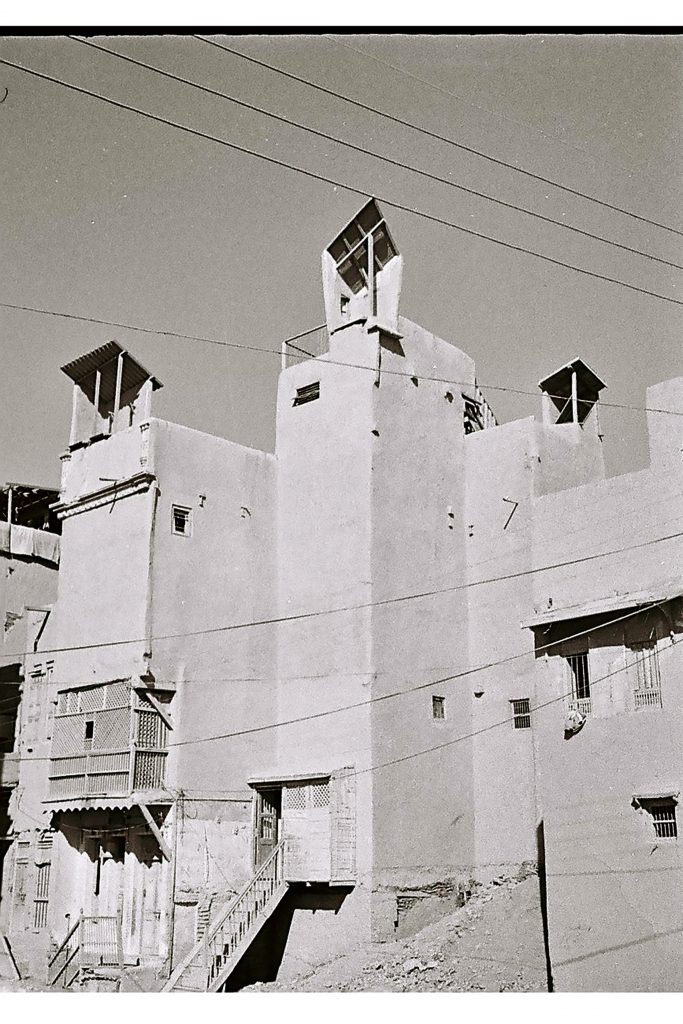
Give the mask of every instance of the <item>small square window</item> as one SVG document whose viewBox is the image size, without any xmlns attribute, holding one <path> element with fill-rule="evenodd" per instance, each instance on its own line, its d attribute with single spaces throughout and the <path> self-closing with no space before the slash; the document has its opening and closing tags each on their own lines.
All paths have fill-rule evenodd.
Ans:
<svg viewBox="0 0 683 1024">
<path fill-rule="evenodd" d="M 318 399 L 320 396 L 320 382 L 315 382 L 300 388 L 296 388 L 296 394 L 293 401 L 293 406 L 299 406 Z"/>
<path fill-rule="evenodd" d="M 191 509 L 189 508 L 176 505 L 172 505 L 172 530 L 173 534 L 183 536 L 191 536 Z"/>
<path fill-rule="evenodd" d="M 432 712 L 434 720 L 443 720 L 446 718 L 445 709 L 445 697 L 433 695 L 432 698 Z"/>
<path fill-rule="evenodd" d="M 677 840 L 676 800 L 672 797 L 664 798 L 639 799 L 638 803 L 651 817 L 656 839 Z"/>
<path fill-rule="evenodd" d="M 513 715 L 513 724 L 515 729 L 531 729 L 531 723 L 530 701 L 528 698 L 511 700 Z"/>
</svg>

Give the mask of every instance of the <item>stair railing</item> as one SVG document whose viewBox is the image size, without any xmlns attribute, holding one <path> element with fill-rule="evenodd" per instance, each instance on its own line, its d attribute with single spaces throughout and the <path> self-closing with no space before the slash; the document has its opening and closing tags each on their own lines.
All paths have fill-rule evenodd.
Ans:
<svg viewBox="0 0 683 1024">
<path fill-rule="evenodd" d="M 210 923 L 203 936 L 175 969 L 163 989 L 170 990 L 190 966 L 206 967 L 206 989 L 210 987 L 268 903 L 284 881 L 284 841 L 280 841 L 266 860 L 238 894 L 219 914 L 215 921 Z"/>
<path fill-rule="evenodd" d="M 70 929 L 59 947 L 48 961 L 48 985 L 55 986 L 61 977 L 61 987 L 68 987 L 68 968 L 78 956 L 80 949 L 80 930 L 82 915 L 79 915 L 75 923 Z M 78 960 L 76 966 L 76 974 L 81 967 Z"/>
</svg>

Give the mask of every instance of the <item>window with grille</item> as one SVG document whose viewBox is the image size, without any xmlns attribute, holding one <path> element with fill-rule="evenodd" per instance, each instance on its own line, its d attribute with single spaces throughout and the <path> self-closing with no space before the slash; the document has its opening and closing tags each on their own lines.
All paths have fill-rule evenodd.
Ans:
<svg viewBox="0 0 683 1024">
<path fill-rule="evenodd" d="M 286 786 L 286 804 L 288 810 L 305 810 L 307 805 L 307 785 Z"/>
<path fill-rule="evenodd" d="M 328 807 L 330 803 L 329 781 L 312 783 L 310 788 L 311 792 L 311 805 L 317 808 L 324 807 Z"/>
<path fill-rule="evenodd" d="M 93 746 L 94 730 L 94 719 L 85 719 L 84 742 L 84 749 L 91 750 Z"/>
<path fill-rule="evenodd" d="M 51 864 L 49 863 L 36 864 L 36 896 L 34 902 L 34 907 L 33 928 L 39 930 L 47 927 L 48 918 L 49 885 Z"/>
<path fill-rule="evenodd" d="M 308 385 L 296 389 L 296 394 L 293 401 L 293 406 L 299 406 L 318 399 L 320 395 L 320 382 L 315 382 Z"/>
<path fill-rule="evenodd" d="M 571 690 L 571 704 L 584 714 L 591 711 L 590 673 L 588 651 L 569 655 L 565 657 Z"/>
<path fill-rule="evenodd" d="M 672 798 L 640 799 L 638 802 L 651 817 L 655 835 L 659 839 L 676 840 L 677 834 L 676 800 Z"/>
<path fill-rule="evenodd" d="M 172 505 L 172 530 L 173 534 L 181 536 L 191 536 L 191 508 L 176 505 Z"/>
<path fill-rule="evenodd" d="M 286 810 L 291 811 L 302 811 L 310 809 L 326 808 L 330 806 L 330 795 L 329 780 L 318 780 L 310 783 L 295 784 L 289 785 L 285 788 L 286 798 Z"/>
<path fill-rule="evenodd" d="M 523 699 L 516 699 L 511 701 L 513 716 L 513 725 L 515 729 L 531 729 L 531 720 L 530 701 L 527 697 Z"/>
<path fill-rule="evenodd" d="M 446 718 L 445 707 L 445 697 L 433 695 L 432 698 L 432 714 L 434 719 L 439 720 L 443 720 Z"/>
<path fill-rule="evenodd" d="M 644 708 L 662 708 L 661 696 L 660 679 L 656 639 L 630 644 L 630 656 L 635 669 L 634 710 L 640 710 Z"/>
</svg>

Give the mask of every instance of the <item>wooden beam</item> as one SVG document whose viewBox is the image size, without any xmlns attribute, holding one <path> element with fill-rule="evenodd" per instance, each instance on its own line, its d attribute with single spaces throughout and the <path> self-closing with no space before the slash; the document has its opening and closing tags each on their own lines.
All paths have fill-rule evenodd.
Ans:
<svg viewBox="0 0 683 1024">
<path fill-rule="evenodd" d="M 169 729 L 173 731 L 173 720 L 168 712 L 154 694 L 147 687 L 135 687 L 154 707 Z"/>
<path fill-rule="evenodd" d="M 99 411 L 101 382 L 101 373 L 98 368 L 95 373 L 94 410 L 94 417 L 92 433 L 94 435 L 99 433 Z"/>
<path fill-rule="evenodd" d="M 577 381 L 577 374 L 575 369 L 572 370 L 571 384 L 572 420 L 575 424 L 579 422 L 578 413 Z"/>
<path fill-rule="evenodd" d="M 164 839 L 159 828 L 147 806 L 143 802 L 139 802 L 138 805 L 150 829 L 157 841 L 160 849 L 166 860 L 170 862 L 172 859 L 172 852 Z"/>
<path fill-rule="evenodd" d="M 2 943 L 4 947 L 6 955 L 13 969 L 17 980 L 21 981 L 22 977 L 12 951 L 8 940 L 4 932 L 0 932 L 2 939 Z"/>
<path fill-rule="evenodd" d="M 118 354 L 117 364 L 116 381 L 114 402 L 112 420 L 112 430 L 113 432 L 115 422 L 119 412 L 120 404 L 122 382 L 124 361 L 126 353 L 123 351 Z"/>
</svg>

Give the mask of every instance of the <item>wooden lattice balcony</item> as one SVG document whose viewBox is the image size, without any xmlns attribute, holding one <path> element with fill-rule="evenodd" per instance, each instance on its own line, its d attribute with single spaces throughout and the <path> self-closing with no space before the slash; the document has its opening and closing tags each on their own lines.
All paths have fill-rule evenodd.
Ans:
<svg viewBox="0 0 683 1024">
<path fill-rule="evenodd" d="M 127 681 L 116 682 L 60 691 L 55 718 L 49 776 L 49 800 L 70 799 L 98 796 L 123 796 L 136 791 L 157 790 L 164 787 L 167 725 L 152 702 L 131 687 Z"/>
</svg>

